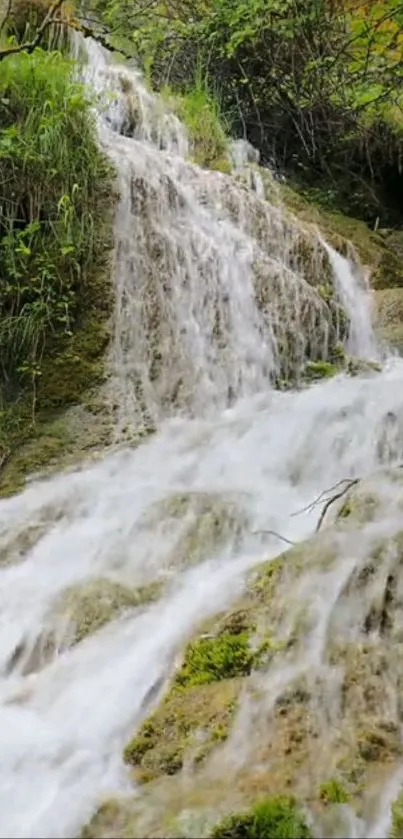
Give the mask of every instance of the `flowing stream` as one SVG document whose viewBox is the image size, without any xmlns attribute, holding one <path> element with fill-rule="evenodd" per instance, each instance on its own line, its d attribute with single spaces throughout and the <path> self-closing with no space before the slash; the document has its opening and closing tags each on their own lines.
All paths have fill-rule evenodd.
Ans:
<svg viewBox="0 0 403 839">
<path fill-rule="evenodd" d="M 397 358 L 386 359 L 381 374 L 351 378 L 342 375 L 301 390 L 282 392 L 271 387 L 271 376 L 280 363 L 282 337 L 291 331 L 300 338 L 295 357 L 303 357 L 308 339 L 326 347 L 331 327 L 321 315 L 321 302 L 293 258 L 294 229 L 279 206 L 263 200 L 261 189 L 236 189 L 230 176 L 204 171 L 186 161 L 189 148 L 185 129 L 160 100 L 147 93 L 137 72 L 108 64 L 100 48 L 89 42 L 87 80 L 96 90 L 112 94 L 99 121 L 100 140 L 117 167 L 120 187 L 114 269 L 116 288 L 115 335 L 111 352 L 111 397 L 118 405 L 117 440 L 130 425 L 158 428 L 144 444 L 109 453 L 99 462 L 50 479 L 31 483 L 22 494 L 0 503 L 0 837 L 68 837 L 78 835 L 101 799 L 129 784 L 121 756 L 123 746 L 172 671 L 178 651 L 201 620 L 231 603 L 242 589 L 245 572 L 255 564 L 277 554 L 285 547 L 270 530 L 297 542 L 313 532 L 318 513 L 293 514 L 339 480 L 373 472 L 379 465 L 379 441 L 388 411 L 403 420 L 403 362 Z M 135 588 L 158 582 L 163 588 L 159 602 L 133 609 L 73 647 L 62 643 L 65 629 L 56 608 L 66 589 L 101 578 Z M 375 358 L 378 352 L 371 328 L 369 292 L 356 270 L 317 238 L 312 259 L 321 261 L 329 250 L 336 285 L 351 321 L 351 340 L 360 356 Z M 257 260 L 262 264 L 272 296 L 265 316 L 256 304 L 252 273 Z M 403 438 L 398 421 L 389 440 L 388 463 L 403 458 Z M 196 530 L 201 516 L 208 523 L 214 513 L 221 518 L 221 540 L 209 541 L 206 530 Z M 330 614 L 325 594 L 316 593 L 322 629 Z M 194 562 L 188 564 L 188 536 L 200 533 Z M 331 586 L 336 592 L 344 580 L 345 566 L 342 562 Z M 58 638 L 53 650 L 47 652 L 46 639 L 52 631 Z"/>
</svg>

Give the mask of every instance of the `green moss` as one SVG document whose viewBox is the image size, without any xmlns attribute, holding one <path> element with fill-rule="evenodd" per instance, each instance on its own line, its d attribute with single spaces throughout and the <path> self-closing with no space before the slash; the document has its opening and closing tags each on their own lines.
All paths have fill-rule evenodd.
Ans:
<svg viewBox="0 0 403 839">
<path fill-rule="evenodd" d="M 175 679 L 175 684 L 183 687 L 209 683 L 242 675 L 246 675 L 250 673 L 253 663 L 253 654 L 250 648 L 249 636 L 247 632 L 234 635 L 224 634 L 217 637 L 201 638 L 190 644 L 187 650 L 183 664 Z"/>
<path fill-rule="evenodd" d="M 305 367 L 305 375 L 308 380 L 316 380 L 325 378 L 329 378 L 335 375 L 339 372 L 339 368 L 334 364 L 330 362 L 322 360 L 317 361 L 308 361 Z"/>
<path fill-rule="evenodd" d="M 350 800 L 350 796 L 344 784 L 336 778 L 332 778 L 321 784 L 319 792 L 319 797 L 325 804 L 346 803 Z"/>
<path fill-rule="evenodd" d="M 389 834 L 389 839 L 403 839 L 403 792 L 401 792 L 397 798 L 393 803 L 391 809 L 391 824 Z"/>
<path fill-rule="evenodd" d="M 223 681 L 207 684 L 200 684 L 182 689 L 172 689 L 155 712 L 144 722 L 136 736 L 129 742 L 124 751 L 124 758 L 127 763 L 137 768 L 135 778 L 144 783 L 162 774 L 171 775 L 176 774 L 182 767 L 186 755 L 197 763 L 205 759 L 209 752 L 227 737 L 236 708 L 236 702 L 239 689 L 239 681 L 227 679 Z"/>
<path fill-rule="evenodd" d="M 294 798 L 290 797 L 278 797 L 263 799 L 250 810 L 243 813 L 233 814 L 229 816 L 216 826 L 210 835 L 212 839 L 270 839 L 308 839 L 311 834 L 300 811 Z"/>
<path fill-rule="evenodd" d="M 350 499 L 343 504 L 338 513 L 337 518 L 346 518 L 350 517 L 353 511 L 353 507 Z"/>
<path fill-rule="evenodd" d="M 370 493 L 360 493 L 360 490 L 350 492 L 337 513 L 337 519 L 350 519 L 357 523 L 364 524 L 373 520 L 379 507 L 379 499 L 374 495 Z"/>
<path fill-rule="evenodd" d="M 257 597 L 258 600 L 266 604 L 270 603 L 274 594 L 276 585 L 284 567 L 285 557 L 281 556 L 276 559 L 270 561 L 262 566 L 257 572 L 253 572 L 253 577 L 250 586 L 250 590 L 253 597 Z"/>
</svg>

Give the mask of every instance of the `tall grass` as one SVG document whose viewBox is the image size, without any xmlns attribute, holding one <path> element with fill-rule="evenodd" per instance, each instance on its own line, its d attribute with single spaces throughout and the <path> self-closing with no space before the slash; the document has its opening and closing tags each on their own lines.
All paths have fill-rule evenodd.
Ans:
<svg viewBox="0 0 403 839">
<path fill-rule="evenodd" d="M 100 259 L 104 248 L 102 237 L 104 212 L 111 181 L 109 167 L 97 147 L 95 128 L 86 91 L 75 79 L 73 63 L 59 53 L 37 50 L 31 55 L 19 54 L 0 63 L 0 384 L 3 397 L 22 380 L 35 380 L 40 374 L 41 359 L 48 340 L 73 329 L 77 315 L 80 292 Z"/>
<path fill-rule="evenodd" d="M 167 85 L 162 89 L 161 94 L 171 105 L 188 129 L 194 161 L 201 166 L 222 171 L 230 171 L 230 165 L 228 157 L 228 127 L 221 110 L 218 97 L 210 88 L 199 69 L 192 85 L 182 94 L 175 92 Z"/>
</svg>

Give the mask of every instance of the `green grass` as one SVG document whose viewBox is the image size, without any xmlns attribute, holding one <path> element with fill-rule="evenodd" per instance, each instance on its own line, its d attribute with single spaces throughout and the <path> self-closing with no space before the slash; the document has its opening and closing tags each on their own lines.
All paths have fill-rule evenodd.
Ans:
<svg viewBox="0 0 403 839">
<path fill-rule="evenodd" d="M 168 87 L 164 87 L 161 92 L 162 96 L 171 106 L 188 129 L 193 161 L 203 167 L 230 173 L 231 168 L 228 156 L 228 137 L 225 122 L 220 107 L 218 99 L 209 89 L 200 75 L 184 94 L 175 93 Z"/>
</svg>

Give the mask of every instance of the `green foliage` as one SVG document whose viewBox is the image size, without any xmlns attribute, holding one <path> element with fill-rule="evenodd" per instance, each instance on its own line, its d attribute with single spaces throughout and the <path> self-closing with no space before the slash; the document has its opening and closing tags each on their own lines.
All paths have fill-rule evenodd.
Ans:
<svg viewBox="0 0 403 839">
<path fill-rule="evenodd" d="M 300 811 L 294 799 L 290 797 L 276 797 L 263 800 L 254 806 L 251 810 L 244 813 L 230 815 L 214 828 L 211 834 L 211 839 L 309 839 L 311 834 Z"/>
<path fill-rule="evenodd" d="M 279 166 L 292 172 L 297 182 L 324 195 L 328 205 L 373 222 L 380 213 L 390 187 L 391 167 L 398 173 L 403 144 L 402 106 L 403 102 L 403 3 L 387 0 L 358 4 L 354 1 L 302 0 L 165 0 L 102 0 L 91 0 L 98 7 L 106 24 L 126 34 L 153 82 L 159 86 L 169 83 L 175 90 L 186 91 L 193 86 L 199 68 L 214 79 L 224 113 L 234 132 L 245 136 L 260 149 L 263 160 L 274 158 Z M 398 196 L 393 195 L 390 210 L 391 219 L 402 213 Z"/>
<path fill-rule="evenodd" d="M 248 634 L 244 632 L 237 635 L 225 634 L 215 637 L 201 638 L 190 644 L 187 650 L 184 662 L 175 679 L 176 684 L 181 687 L 204 684 L 247 674 L 251 671 L 253 662 L 253 654 L 250 647 Z"/>
<path fill-rule="evenodd" d="M 21 389 L 28 386 L 36 399 L 46 353 L 56 356 L 76 327 L 80 302 L 87 286 L 89 276 L 102 266 L 109 243 L 106 234 L 107 201 L 111 191 L 111 174 L 108 164 L 98 150 L 89 101 L 83 87 L 74 79 L 74 64 L 59 53 L 37 50 L 32 55 L 22 54 L 7 58 L 0 65 L 0 351 L 0 407 L 3 412 Z"/>
<path fill-rule="evenodd" d="M 325 804 L 340 803 L 347 803 L 350 798 L 349 794 L 344 785 L 336 778 L 331 778 L 320 786 L 320 798 Z"/>
</svg>

